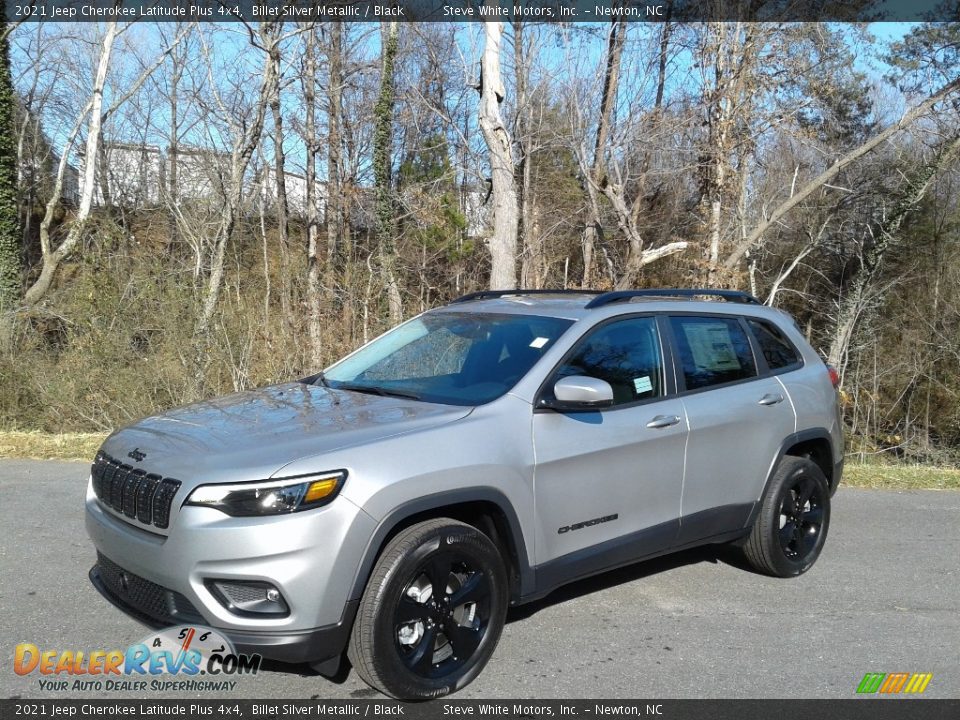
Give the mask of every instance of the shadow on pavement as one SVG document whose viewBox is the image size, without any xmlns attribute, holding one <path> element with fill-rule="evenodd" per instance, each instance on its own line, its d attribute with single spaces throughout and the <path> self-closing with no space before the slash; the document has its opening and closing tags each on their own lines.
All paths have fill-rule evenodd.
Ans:
<svg viewBox="0 0 960 720">
<path fill-rule="evenodd" d="M 747 571 L 752 571 L 736 549 L 728 545 L 707 545 L 628 565 L 559 587 L 544 598 L 521 606 L 511 608 L 508 612 L 506 623 L 522 622 L 534 616 L 542 610 L 561 603 L 685 566 L 706 562 L 714 564 L 723 563 Z M 306 664 L 290 664 L 267 660 L 262 663 L 260 670 L 323 679 L 338 684 L 344 683 L 351 674 L 351 667 L 348 659 L 344 656 L 338 673 L 332 677 L 322 676 Z M 378 692 L 367 688 L 351 691 L 351 698 L 366 699 L 381 696 Z"/>
</svg>

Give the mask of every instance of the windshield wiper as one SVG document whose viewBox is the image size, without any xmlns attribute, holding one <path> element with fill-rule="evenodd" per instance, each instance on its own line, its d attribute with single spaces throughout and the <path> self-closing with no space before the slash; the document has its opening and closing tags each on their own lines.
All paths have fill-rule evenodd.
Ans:
<svg viewBox="0 0 960 720">
<path fill-rule="evenodd" d="M 340 400 L 333 391 L 329 383 L 326 379 L 323 370 L 310 377 L 311 384 L 318 385 L 323 388 L 326 393 L 330 398 L 333 405 L 340 405 Z"/>
<path fill-rule="evenodd" d="M 345 383 L 338 383 L 335 389 L 371 394 L 387 397 L 398 397 L 419 400 L 421 399 L 420 394 L 411 391 L 375 386 Z"/>
</svg>

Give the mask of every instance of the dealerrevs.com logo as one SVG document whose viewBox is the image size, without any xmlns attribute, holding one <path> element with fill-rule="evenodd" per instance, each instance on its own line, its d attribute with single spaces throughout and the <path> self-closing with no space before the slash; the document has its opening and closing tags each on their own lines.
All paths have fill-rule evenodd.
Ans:
<svg viewBox="0 0 960 720">
<path fill-rule="evenodd" d="M 257 675 L 261 660 L 261 655 L 238 654 L 229 640 L 214 629 L 201 626 L 185 625 L 169 628 L 151 635 L 123 650 L 62 650 L 41 649 L 33 643 L 22 643 L 16 646 L 14 657 L 14 671 L 22 677 L 38 673 L 40 689 L 47 691 L 207 691 L 220 692 L 233 690 L 237 684 L 236 676 Z"/>
</svg>

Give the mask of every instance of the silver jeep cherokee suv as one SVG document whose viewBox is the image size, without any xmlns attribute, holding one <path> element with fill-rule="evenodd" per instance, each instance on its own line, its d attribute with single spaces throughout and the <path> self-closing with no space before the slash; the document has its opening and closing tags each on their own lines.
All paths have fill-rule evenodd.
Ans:
<svg viewBox="0 0 960 720">
<path fill-rule="evenodd" d="M 313 377 L 194 404 L 144 419 L 109 436 L 94 461 L 86 499 L 86 526 L 98 553 L 89 578 L 109 602 L 150 626 L 203 622 L 229 636 L 240 651 L 288 662 L 308 662 L 325 675 L 337 673 L 344 651 L 365 682 L 391 696 L 410 699 L 436 697 L 461 689 L 478 676 L 498 642 L 508 607 L 540 598 L 562 584 L 636 561 L 701 544 L 735 542 L 756 570 L 779 577 L 800 575 L 815 563 L 827 535 L 831 497 L 842 471 L 842 438 L 834 376 L 787 315 L 734 290 L 639 290 L 607 292 L 516 291 L 475 293 L 403 323 Z"/>
</svg>

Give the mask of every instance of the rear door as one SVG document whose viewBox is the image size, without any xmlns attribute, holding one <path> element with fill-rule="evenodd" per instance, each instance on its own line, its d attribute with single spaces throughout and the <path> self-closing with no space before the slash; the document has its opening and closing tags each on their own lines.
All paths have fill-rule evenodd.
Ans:
<svg viewBox="0 0 960 720">
<path fill-rule="evenodd" d="M 680 542 L 691 542 L 743 527 L 762 490 L 770 468 L 784 439 L 795 431 L 795 415 L 786 390 L 776 377 L 770 374 L 763 358 L 757 355 L 745 321 L 736 315 L 672 314 L 669 323 L 677 360 L 677 383 L 690 427 L 682 502 Z"/>
<path fill-rule="evenodd" d="M 556 576 L 568 579 L 644 554 L 653 553 L 675 542 L 677 536 L 687 431 L 682 402 L 673 392 L 674 380 L 668 367 L 656 316 L 619 317 L 590 330 L 547 379 L 540 396 L 551 398 L 553 385 L 561 376 L 582 375 L 603 379 L 613 387 L 614 406 L 601 410 L 582 412 L 534 411 L 533 436 L 536 456 L 535 499 L 538 522 L 537 563 L 549 563 L 565 557 L 563 567 L 557 567 Z"/>
</svg>

